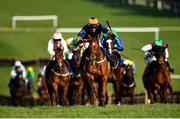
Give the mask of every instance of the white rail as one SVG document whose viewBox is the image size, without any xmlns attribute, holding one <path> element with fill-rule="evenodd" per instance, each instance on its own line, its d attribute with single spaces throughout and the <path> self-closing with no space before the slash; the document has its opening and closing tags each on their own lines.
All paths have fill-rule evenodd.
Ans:
<svg viewBox="0 0 180 119">
<path fill-rule="evenodd" d="M 57 28 L 58 24 L 58 17 L 55 15 L 47 15 L 45 16 L 13 16 L 12 19 L 12 28 L 15 29 L 16 27 L 16 22 L 17 20 L 21 21 L 32 20 L 53 20 L 53 27 L 56 28 Z"/>
<path fill-rule="evenodd" d="M 115 27 L 112 29 L 114 29 L 118 32 L 154 32 L 155 34 L 155 39 L 158 39 L 159 37 L 159 31 L 160 31 L 159 27 L 137 27 L 127 28 Z M 61 32 L 70 33 L 79 32 L 81 29 L 82 28 L 59 28 L 55 30 Z"/>
</svg>

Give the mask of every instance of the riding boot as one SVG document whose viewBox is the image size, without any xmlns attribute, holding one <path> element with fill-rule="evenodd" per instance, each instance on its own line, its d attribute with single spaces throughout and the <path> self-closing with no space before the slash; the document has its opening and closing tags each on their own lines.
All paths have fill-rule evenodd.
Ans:
<svg viewBox="0 0 180 119">
<path fill-rule="evenodd" d="M 51 70 L 53 67 L 55 63 L 55 61 L 54 60 L 50 60 L 50 61 L 47 66 L 45 72 L 45 76 L 46 80 L 49 80 L 49 77 Z"/>
<path fill-rule="evenodd" d="M 170 67 L 170 65 L 168 61 L 166 61 L 166 63 L 170 72 L 173 73 L 174 73 L 174 69 Z"/>
<path fill-rule="evenodd" d="M 68 68 L 68 70 L 71 76 L 72 74 L 73 76 L 73 72 L 72 69 L 68 60 L 64 60 L 65 63 Z"/>
</svg>

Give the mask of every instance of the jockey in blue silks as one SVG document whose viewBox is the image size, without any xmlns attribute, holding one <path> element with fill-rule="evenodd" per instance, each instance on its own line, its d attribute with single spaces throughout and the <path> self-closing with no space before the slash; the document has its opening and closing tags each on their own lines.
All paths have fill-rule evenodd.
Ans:
<svg viewBox="0 0 180 119">
<path fill-rule="evenodd" d="M 106 34 L 102 34 L 104 35 L 100 38 L 100 42 L 107 57 L 108 61 L 112 60 L 110 58 L 110 54 L 108 54 L 108 52 L 104 45 L 106 44 L 104 43 L 106 39 L 110 39 L 114 42 L 114 46 L 115 50 L 114 48 L 113 53 L 117 58 L 120 63 L 124 62 L 122 61 L 121 60 L 120 52 L 123 51 L 124 48 L 121 40 L 120 37 L 117 32 L 113 29 L 113 31 L 112 29 L 113 35 Z"/>
<path fill-rule="evenodd" d="M 97 36 L 101 34 L 101 32 L 111 35 L 113 35 L 113 32 L 107 29 L 106 27 L 99 23 L 97 18 L 96 17 L 92 17 L 88 19 L 88 24 L 84 25 L 80 32 L 78 33 L 77 37 L 77 41 L 78 43 L 82 43 L 84 38 L 85 39 L 89 36 L 87 35 L 93 36 Z M 86 54 L 86 49 L 85 52 L 83 54 L 82 59 L 80 65 L 80 69 L 83 70 L 82 65 L 83 67 L 84 58 L 85 60 L 84 56 L 85 57 L 87 53 Z M 85 43 L 85 48 L 89 47 L 88 46 L 88 42 L 86 45 Z"/>
</svg>

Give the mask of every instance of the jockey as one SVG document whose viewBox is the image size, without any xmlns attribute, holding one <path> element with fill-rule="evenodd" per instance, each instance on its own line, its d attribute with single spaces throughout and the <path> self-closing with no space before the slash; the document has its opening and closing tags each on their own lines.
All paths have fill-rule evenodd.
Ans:
<svg viewBox="0 0 180 119">
<path fill-rule="evenodd" d="M 20 61 L 16 61 L 14 64 L 14 65 L 11 70 L 10 75 L 11 79 L 15 79 L 15 77 L 16 77 L 18 72 L 21 72 L 22 74 L 22 76 L 25 82 L 27 83 L 26 76 L 26 69 L 25 68 Z"/>
<path fill-rule="evenodd" d="M 132 60 L 127 59 L 124 59 L 120 60 L 124 62 L 122 62 L 122 66 L 128 66 L 128 65 L 132 67 L 133 77 L 132 76 L 133 82 L 135 82 L 134 78 L 135 70 L 136 69 L 135 64 Z"/>
<path fill-rule="evenodd" d="M 14 64 L 14 65 L 11 70 L 11 73 L 10 74 L 12 79 L 14 79 L 17 75 L 17 68 L 19 68 L 22 73 L 23 79 L 27 78 L 26 77 L 26 69 L 25 68 L 20 61 L 16 61 Z"/>
<path fill-rule="evenodd" d="M 146 64 L 150 64 L 152 61 L 156 61 L 157 60 L 155 56 L 153 55 L 152 50 L 156 47 L 163 47 L 165 50 L 165 60 L 169 69 L 170 72 L 174 73 L 174 69 L 171 68 L 169 62 L 168 61 L 169 55 L 168 50 L 167 46 L 168 48 L 167 44 L 163 44 L 163 41 L 160 39 L 156 39 L 153 43 L 149 44 L 146 45 L 141 48 L 141 49 L 144 53 L 144 60 Z"/>
<path fill-rule="evenodd" d="M 106 56 L 107 56 L 107 59 L 110 60 L 110 57 L 106 55 L 110 55 L 106 53 L 109 53 L 105 50 L 107 50 L 105 47 L 105 43 L 104 43 L 106 39 L 113 39 L 111 40 L 115 43 L 114 46 L 115 50 L 114 48 L 113 52 L 116 56 L 119 62 L 121 59 L 120 52 L 123 51 L 124 48 L 121 40 L 120 37 L 117 32 L 113 29 L 112 31 L 114 35 L 113 36 L 106 33 L 107 34 L 103 34 L 103 35 L 100 39 L 100 43 L 102 46 Z"/>
<path fill-rule="evenodd" d="M 124 61 L 123 59 L 123 64 L 127 66 L 128 65 L 132 66 L 133 72 L 134 75 L 135 73 L 135 68 L 136 70 L 135 64 L 132 60 L 126 59 Z"/>
<path fill-rule="evenodd" d="M 34 71 L 32 67 L 30 66 L 27 68 L 26 77 L 29 81 L 30 80 L 34 81 L 35 77 Z"/>
<path fill-rule="evenodd" d="M 91 17 L 90 19 L 89 17 L 88 24 L 84 25 L 80 32 L 78 34 L 77 38 L 77 42 L 82 41 L 80 40 L 84 41 L 82 40 L 88 36 L 88 35 L 92 36 L 96 36 L 101 34 L 101 32 L 106 33 L 112 35 L 113 35 L 112 31 L 109 30 L 101 24 L 99 23 L 97 18 L 95 17 Z"/>
<path fill-rule="evenodd" d="M 50 55 L 51 60 L 50 61 L 46 68 L 46 74 L 45 72 L 46 76 L 46 79 L 49 79 L 49 74 L 51 70 L 54 65 L 55 57 L 54 58 L 55 52 L 55 50 L 59 47 L 63 47 L 64 49 L 64 53 L 63 51 L 64 56 L 64 60 L 67 66 L 70 73 L 72 72 L 72 71 L 69 64 L 67 60 L 71 59 L 72 58 L 72 54 L 70 53 L 68 48 L 67 47 L 66 43 L 60 32 L 56 32 L 49 41 L 48 44 L 48 51 Z"/>
<path fill-rule="evenodd" d="M 109 30 L 101 24 L 99 23 L 97 18 L 95 17 L 91 17 L 90 19 L 89 17 L 88 24 L 84 25 L 80 32 L 78 33 L 77 38 L 77 42 L 79 43 L 83 42 L 83 39 L 87 38 L 88 35 L 92 36 L 96 36 L 101 34 L 101 32 L 106 33 L 112 35 L 113 35 L 112 31 Z M 84 60 L 84 56 L 86 55 L 83 55 L 82 58 L 80 65 L 80 69 L 82 69 L 82 67 Z M 85 54 L 87 53 L 82 53 Z"/>
<path fill-rule="evenodd" d="M 81 48 L 80 49 L 81 53 L 81 57 L 84 50 L 83 45 L 83 44 L 78 45 L 77 41 L 77 37 L 73 36 L 75 37 L 73 37 L 66 39 L 66 43 L 68 48 L 71 53 L 73 53 L 73 50 Z"/>
</svg>

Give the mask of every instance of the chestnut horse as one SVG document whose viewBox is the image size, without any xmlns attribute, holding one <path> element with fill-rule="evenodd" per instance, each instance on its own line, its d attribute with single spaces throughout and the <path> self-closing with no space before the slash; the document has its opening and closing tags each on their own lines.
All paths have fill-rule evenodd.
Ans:
<svg viewBox="0 0 180 119">
<path fill-rule="evenodd" d="M 106 52 L 108 56 L 110 61 L 109 61 L 111 65 L 112 63 L 110 70 L 110 74 L 108 78 L 108 82 L 112 82 L 113 83 L 113 87 L 115 95 L 115 99 L 114 103 L 117 104 L 120 102 L 120 83 L 122 79 L 124 74 L 123 75 L 123 70 L 124 70 L 122 66 L 120 65 L 119 60 L 119 58 L 118 60 L 114 53 L 114 48 L 115 50 L 114 45 L 115 45 L 113 40 L 109 38 L 107 40 L 106 38 L 103 44 L 102 43 L 103 47 L 107 50 L 104 52 Z"/>
<path fill-rule="evenodd" d="M 70 77 L 67 65 L 66 65 L 64 60 L 63 57 L 63 53 L 64 49 L 62 47 L 58 47 L 55 52 L 55 64 L 51 70 L 50 75 L 50 80 L 46 80 L 46 84 L 47 84 L 50 97 L 51 101 L 52 106 L 53 105 L 55 100 L 55 104 L 58 105 L 63 105 L 63 106 L 68 104 L 67 95 L 68 89 L 70 78 Z"/>
<path fill-rule="evenodd" d="M 171 102 L 173 98 L 172 91 L 173 93 L 173 90 L 171 86 L 171 82 L 169 70 L 168 71 L 167 65 L 165 59 L 165 49 L 161 47 L 157 47 L 156 50 L 153 51 L 154 56 L 156 57 L 157 61 L 154 61 L 149 64 L 146 68 L 143 74 L 143 82 L 144 86 L 147 91 L 148 97 L 148 102 L 151 103 L 157 102 L 157 98 L 155 90 L 156 91 L 159 93 L 160 97 L 162 103 L 166 103 L 166 97 L 168 92 L 168 90 L 171 96 Z"/>
<path fill-rule="evenodd" d="M 81 58 L 81 51 L 79 50 L 82 50 L 78 47 L 73 50 L 73 55 L 71 60 L 70 61 L 71 67 L 73 71 L 73 78 L 72 76 L 69 84 L 68 96 L 69 102 L 70 105 L 78 104 L 82 104 L 83 102 L 83 97 L 84 83 L 81 76 L 80 67 L 79 69 Z"/>
<path fill-rule="evenodd" d="M 14 106 L 20 105 L 23 106 L 25 105 L 24 99 L 25 95 L 25 82 L 22 75 L 22 71 L 20 71 L 20 68 L 18 68 L 16 69 L 17 75 L 14 79 L 10 79 L 10 81 L 8 85 L 10 89 L 10 91 L 12 103 Z"/>
<path fill-rule="evenodd" d="M 107 83 L 108 78 L 110 69 L 109 66 L 108 62 L 105 55 L 103 53 L 99 45 L 99 41 L 100 35 L 96 36 L 88 36 L 89 38 L 89 44 L 88 48 L 84 51 L 83 55 L 82 60 L 84 60 L 83 65 L 83 69 L 82 74 L 81 72 L 86 88 L 88 93 L 92 104 L 97 104 L 98 102 L 96 96 L 95 82 L 97 82 L 98 86 L 98 90 L 99 106 L 105 106 L 106 101 Z"/>
</svg>

